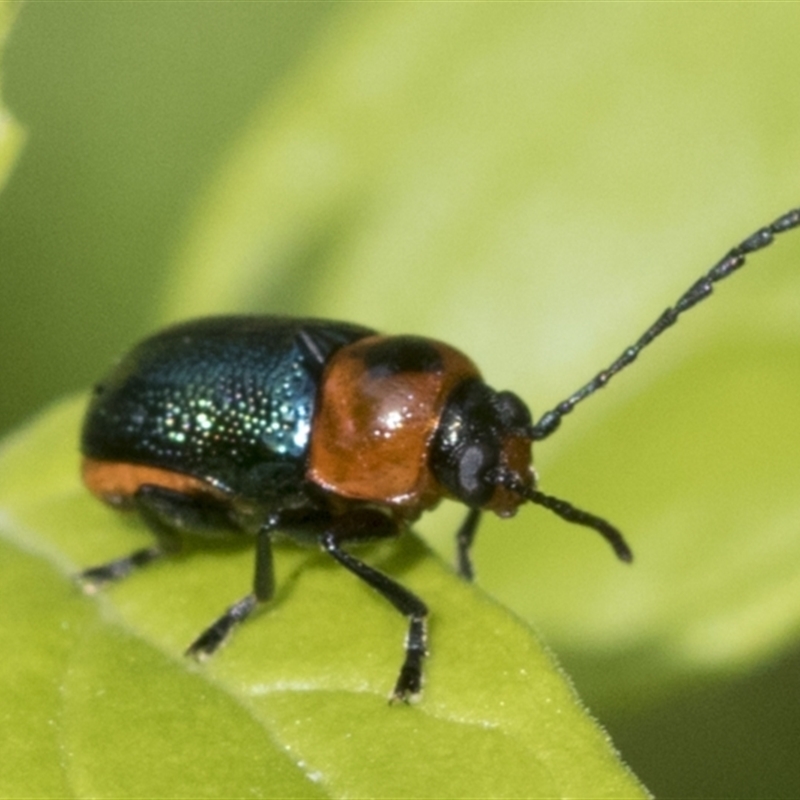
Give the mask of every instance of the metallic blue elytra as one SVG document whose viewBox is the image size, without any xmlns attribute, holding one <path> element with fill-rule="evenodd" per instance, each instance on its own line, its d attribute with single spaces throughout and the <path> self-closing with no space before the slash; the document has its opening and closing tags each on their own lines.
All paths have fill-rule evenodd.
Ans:
<svg viewBox="0 0 800 800">
<path fill-rule="evenodd" d="M 265 493 L 302 478 L 320 377 L 326 362 L 340 347 L 374 333 L 367 328 L 356 325 L 280 317 L 241 317 L 207 318 L 174 326 L 138 344 L 95 389 L 82 433 L 82 454 L 93 459 L 147 464 L 208 480 L 221 489 L 263 501 Z"/>
</svg>

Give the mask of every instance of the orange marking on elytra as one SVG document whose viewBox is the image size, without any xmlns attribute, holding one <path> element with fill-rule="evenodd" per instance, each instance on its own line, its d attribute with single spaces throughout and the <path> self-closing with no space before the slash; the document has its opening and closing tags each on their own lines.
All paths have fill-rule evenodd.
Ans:
<svg viewBox="0 0 800 800">
<path fill-rule="evenodd" d="M 204 480 L 187 475 L 160 468 L 123 462 L 84 458 L 82 465 L 82 474 L 83 482 L 92 493 L 103 501 L 115 506 L 124 506 L 142 485 L 154 485 L 185 494 L 203 494 L 224 497 L 224 493 Z"/>
</svg>

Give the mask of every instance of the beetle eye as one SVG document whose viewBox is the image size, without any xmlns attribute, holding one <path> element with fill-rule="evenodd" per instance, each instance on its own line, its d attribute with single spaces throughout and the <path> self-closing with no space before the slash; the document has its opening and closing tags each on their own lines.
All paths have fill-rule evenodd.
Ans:
<svg viewBox="0 0 800 800">
<path fill-rule="evenodd" d="M 495 473 L 502 455 L 504 437 L 507 432 L 500 409 L 509 409 L 505 414 L 515 421 L 525 414 L 517 407 L 522 403 L 515 396 L 501 397 L 479 380 L 469 380 L 461 384 L 451 395 L 443 413 L 431 447 L 430 466 L 437 479 L 452 495 L 473 508 L 485 506 L 490 501 L 497 487 Z"/>
<path fill-rule="evenodd" d="M 507 391 L 497 392 L 495 399 L 495 405 L 501 426 L 506 430 L 527 430 L 532 424 L 532 420 L 530 412 L 526 405 L 518 396 L 511 392 Z"/>
<path fill-rule="evenodd" d="M 491 481 L 487 480 L 488 472 L 497 466 L 497 454 L 493 449 L 477 442 L 465 448 L 461 454 L 458 463 L 458 482 L 463 500 L 469 504 L 482 505 L 490 499 L 495 487 Z"/>
</svg>

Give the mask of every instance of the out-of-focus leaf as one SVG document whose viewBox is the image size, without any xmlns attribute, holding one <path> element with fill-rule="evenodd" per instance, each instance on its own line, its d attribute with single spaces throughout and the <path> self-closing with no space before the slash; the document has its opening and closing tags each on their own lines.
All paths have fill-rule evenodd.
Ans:
<svg viewBox="0 0 800 800">
<path fill-rule="evenodd" d="M 538 516 L 530 520 L 561 552 L 540 549 L 538 537 L 515 533 L 510 548 L 520 562 L 536 564 L 535 593 L 531 591 L 531 577 L 521 569 L 511 577 L 499 559 L 487 564 L 486 580 L 511 607 L 560 631 L 565 651 L 579 654 L 570 665 L 595 686 L 602 683 L 621 704 L 635 703 L 653 693 L 655 683 L 681 682 L 692 676 L 745 670 L 796 647 L 800 622 L 800 468 L 796 457 L 800 420 L 795 412 L 800 395 L 800 340 L 743 337 L 732 332 L 729 340 L 708 346 L 613 410 L 604 422 L 560 454 L 548 474 L 548 488 L 577 487 L 576 501 L 613 516 L 627 530 L 637 557 L 632 567 L 608 574 L 605 564 L 595 564 L 601 545 Z M 583 608 L 581 615 L 557 602 L 570 593 Z M 606 474 L 614 477 L 598 486 L 595 476 Z M 637 436 L 619 434 L 625 430 L 643 432 Z M 646 495 L 632 497 L 633 486 Z"/>
<path fill-rule="evenodd" d="M 392 608 L 320 553 L 287 546 L 277 553 L 278 594 L 272 606 L 242 627 L 226 650 L 198 669 L 181 656 L 183 647 L 229 603 L 249 590 L 253 549 L 224 546 L 200 549 L 136 575 L 94 598 L 83 597 L 69 580 L 78 568 L 134 549 L 148 539 L 142 526 L 100 506 L 79 484 L 74 442 L 83 400 L 57 406 L 7 442 L 0 455 L 0 588 L 3 612 L 1 696 L 3 739 L 14 752 L 5 754 L 0 794 L 50 796 L 481 797 L 639 797 L 644 791 L 618 761 L 606 737 L 582 708 L 566 680 L 526 627 L 476 589 L 461 582 L 413 537 L 366 551 L 366 558 L 421 594 L 432 606 L 431 655 L 424 699 L 414 707 L 390 707 L 386 699 L 398 669 L 404 623 Z"/>
<path fill-rule="evenodd" d="M 13 165 L 24 138 L 22 130 L 9 113 L 4 107 L 0 98 L 0 191 L 3 186 Z M 0 0 L 0 57 L 2 54 L 3 46 L 20 3 L 9 0 Z M 0 88 L 2 85 L 2 73 L 0 69 Z"/>
</svg>

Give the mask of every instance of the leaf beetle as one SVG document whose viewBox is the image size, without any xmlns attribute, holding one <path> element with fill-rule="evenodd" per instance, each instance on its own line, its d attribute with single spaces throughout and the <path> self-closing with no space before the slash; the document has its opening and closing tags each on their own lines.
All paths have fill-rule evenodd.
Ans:
<svg viewBox="0 0 800 800">
<path fill-rule="evenodd" d="M 770 244 L 776 235 L 800 225 L 800 208 L 790 211 L 738 244 L 694 284 L 606 369 L 534 422 L 525 403 L 513 393 L 489 388 L 471 359 L 447 344 L 418 336 L 384 336 L 358 324 L 274 316 L 212 317 L 175 325 L 139 343 L 94 390 L 81 433 L 82 480 L 92 493 L 115 508 L 135 510 L 155 535 L 156 544 L 79 574 L 87 593 L 179 549 L 183 533 L 200 534 L 222 529 L 254 536 L 255 570 L 252 591 L 231 606 L 188 647 L 187 654 L 201 659 L 214 653 L 237 625 L 273 595 L 272 539 L 279 533 L 316 545 L 385 598 L 408 620 L 404 659 L 390 698 L 405 702 L 420 694 L 427 644 L 425 603 L 399 583 L 353 556 L 346 547 L 368 540 L 397 536 L 444 497 L 458 500 L 469 509 L 456 535 L 458 573 L 472 579 L 470 551 L 483 510 L 509 518 L 525 501 L 543 506 L 568 522 L 593 529 L 605 538 L 622 561 L 631 561 L 632 553 L 620 532 L 609 522 L 539 490 L 531 456 L 532 443 L 549 437 L 576 405 L 601 388 L 686 311 L 711 294 L 714 284 L 740 268 L 749 254 Z"/>
</svg>

